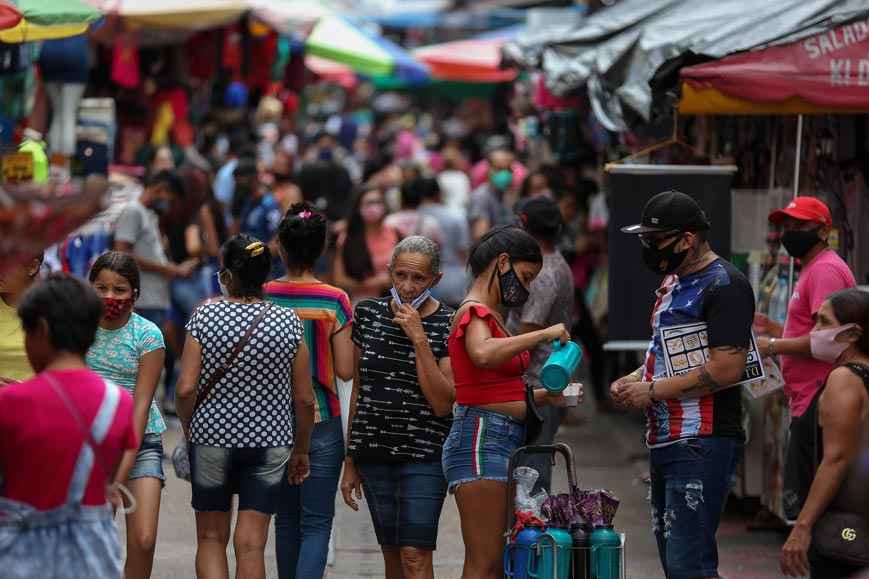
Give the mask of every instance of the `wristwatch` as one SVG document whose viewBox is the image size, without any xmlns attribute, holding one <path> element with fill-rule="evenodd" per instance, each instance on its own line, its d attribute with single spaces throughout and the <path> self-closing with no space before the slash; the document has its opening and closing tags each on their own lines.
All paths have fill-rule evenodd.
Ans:
<svg viewBox="0 0 869 579">
<path fill-rule="evenodd" d="M 775 356 L 774 346 L 775 342 L 776 344 L 777 338 L 770 338 L 767 347 L 767 357 L 771 357 Z"/>
</svg>

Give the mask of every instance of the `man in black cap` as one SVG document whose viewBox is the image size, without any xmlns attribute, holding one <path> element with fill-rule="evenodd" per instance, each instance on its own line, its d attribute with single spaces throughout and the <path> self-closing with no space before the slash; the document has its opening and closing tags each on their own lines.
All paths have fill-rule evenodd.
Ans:
<svg viewBox="0 0 869 579">
<path fill-rule="evenodd" d="M 642 367 L 611 385 L 611 391 L 616 402 L 647 411 L 647 444 L 650 450 L 651 502 L 653 528 L 667 579 L 693 579 L 719 577 L 716 532 L 737 462 L 741 459 L 744 438 L 740 389 L 732 387 L 742 381 L 751 342 L 751 330 L 755 307 L 753 290 L 743 274 L 712 251 L 706 237 L 711 224 L 695 200 L 679 191 L 667 191 L 654 196 L 643 209 L 641 224 L 624 227 L 621 232 L 638 236 L 645 264 L 655 272 L 666 276 L 658 292 L 652 315 L 652 338 Z"/>
</svg>

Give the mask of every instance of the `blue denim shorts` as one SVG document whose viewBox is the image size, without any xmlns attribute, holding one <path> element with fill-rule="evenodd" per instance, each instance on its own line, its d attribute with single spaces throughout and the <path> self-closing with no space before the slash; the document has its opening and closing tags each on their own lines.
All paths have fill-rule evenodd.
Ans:
<svg viewBox="0 0 869 579">
<path fill-rule="evenodd" d="M 266 514 L 276 514 L 279 495 L 287 475 L 287 464 L 291 447 L 245 448 L 228 448 L 191 444 L 189 450 L 192 490 L 192 506 L 195 511 L 211 511 L 230 512 L 233 495 L 238 494 L 238 511 L 251 510 Z"/>
<path fill-rule="evenodd" d="M 732 487 L 736 464 L 742 455 L 742 443 L 739 439 L 724 437 L 702 437 L 684 439 L 667 446 L 650 449 L 650 468 L 651 484 L 650 493 L 652 524 L 662 564 L 669 579 L 690 579 L 718 576 L 718 558 L 716 534 L 727 497 Z"/>
<path fill-rule="evenodd" d="M 360 463 L 356 465 L 361 477 L 366 500 L 373 522 L 378 543 L 383 546 L 414 547 L 432 551 L 436 549 L 439 520 L 447 489 L 441 466 L 438 462 L 411 462 L 407 463 Z"/>
<path fill-rule="evenodd" d="M 458 485 L 479 480 L 507 481 L 509 462 L 514 451 L 524 443 L 525 433 L 525 423 L 506 415 L 471 406 L 455 405 L 452 427 L 443 447 L 442 466 L 448 485 L 449 492 L 453 493 Z"/>
<path fill-rule="evenodd" d="M 130 472 L 128 479 L 132 480 L 140 478 L 155 478 L 165 483 L 165 476 L 163 466 L 164 451 L 162 441 L 162 436 L 159 434 L 145 434 L 141 445 L 137 453 L 135 462 Z"/>
</svg>

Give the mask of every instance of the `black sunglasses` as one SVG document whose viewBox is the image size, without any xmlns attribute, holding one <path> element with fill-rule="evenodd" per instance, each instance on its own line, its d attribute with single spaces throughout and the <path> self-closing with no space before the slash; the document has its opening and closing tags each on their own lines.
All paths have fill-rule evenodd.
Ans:
<svg viewBox="0 0 869 579">
<path fill-rule="evenodd" d="M 642 245 L 647 248 L 657 247 L 657 243 L 663 240 L 671 239 L 684 233 L 682 230 L 673 230 L 672 231 L 648 233 L 649 234 L 639 234 L 638 237 Z"/>
</svg>

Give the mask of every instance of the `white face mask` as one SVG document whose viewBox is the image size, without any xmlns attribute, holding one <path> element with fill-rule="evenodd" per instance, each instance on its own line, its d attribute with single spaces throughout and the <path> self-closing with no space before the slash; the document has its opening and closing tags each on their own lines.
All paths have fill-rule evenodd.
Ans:
<svg viewBox="0 0 869 579">
<path fill-rule="evenodd" d="M 409 305 L 414 309 L 417 310 L 431 297 L 431 289 L 427 288 L 422 293 L 411 301 Z M 393 299 L 398 307 L 401 307 L 404 303 L 395 287 L 393 285 L 390 290 Z"/>
</svg>

